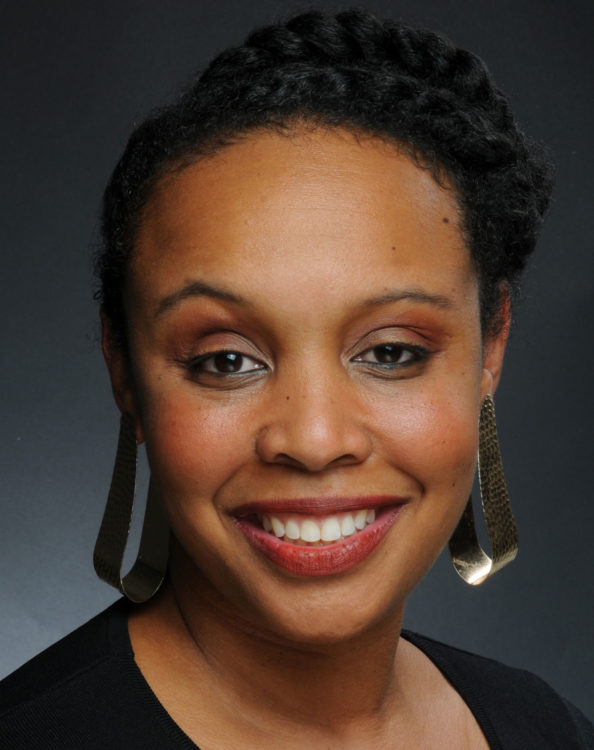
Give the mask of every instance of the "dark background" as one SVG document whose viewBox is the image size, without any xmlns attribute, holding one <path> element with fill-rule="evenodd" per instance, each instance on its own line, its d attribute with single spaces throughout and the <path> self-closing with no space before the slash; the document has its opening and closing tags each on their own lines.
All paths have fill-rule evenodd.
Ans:
<svg viewBox="0 0 594 750">
<path fill-rule="evenodd" d="M 101 193 L 134 122 L 164 100 L 223 47 L 239 42 L 251 27 L 278 19 L 306 4 L 265 0 L 72 2 L 14 1 L 0 3 L 2 212 L 0 223 L 1 384 L 0 453 L 0 677 L 114 600 L 117 594 L 94 577 L 91 556 L 111 473 L 118 423 L 97 341 L 97 313 L 91 298 L 90 256 L 97 237 L 97 218 Z M 464 586 L 443 556 L 411 598 L 405 624 L 424 633 L 536 672 L 594 717 L 594 595 L 593 584 L 594 496 L 592 492 L 593 290 L 592 64 L 593 6 L 591 2 L 536 0 L 403 0 L 399 2 L 359 2 L 375 12 L 435 28 L 482 56 L 508 95 L 524 129 L 550 146 L 557 164 L 557 185 L 554 203 L 528 277 L 497 398 L 499 427 L 506 472 L 520 531 L 520 555 L 516 562 L 477 590 Z M 337 8 L 336 4 L 318 2 L 316 7 Z"/>
</svg>

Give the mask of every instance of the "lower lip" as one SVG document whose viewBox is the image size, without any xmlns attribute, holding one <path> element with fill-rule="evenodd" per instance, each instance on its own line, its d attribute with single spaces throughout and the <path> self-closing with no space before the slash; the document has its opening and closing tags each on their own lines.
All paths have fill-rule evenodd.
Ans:
<svg viewBox="0 0 594 750">
<path fill-rule="evenodd" d="M 320 577 L 338 574 L 349 570 L 363 561 L 377 548 L 396 520 L 404 506 L 398 505 L 380 510 L 377 519 L 362 530 L 342 541 L 322 546 L 308 546 L 291 544 L 276 537 L 255 524 L 243 519 L 234 519 L 239 528 L 255 548 L 279 567 L 297 576 L 312 577 Z"/>
</svg>

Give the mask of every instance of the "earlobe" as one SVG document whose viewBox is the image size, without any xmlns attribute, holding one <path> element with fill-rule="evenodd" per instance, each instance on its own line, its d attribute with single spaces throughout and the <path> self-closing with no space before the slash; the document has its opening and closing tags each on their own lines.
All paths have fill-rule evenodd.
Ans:
<svg viewBox="0 0 594 750">
<path fill-rule="evenodd" d="M 487 368 L 483 367 L 481 379 L 481 401 L 488 395 L 492 396 L 494 392 L 494 380 L 492 372 Z"/>
<path fill-rule="evenodd" d="M 129 414 L 134 418 L 137 442 L 139 444 L 143 442 L 143 434 L 132 374 L 128 357 L 114 337 L 111 323 L 105 314 L 101 311 L 101 320 L 102 334 L 101 338 L 102 350 L 110 377 L 113 395 L 120 412 Z"/>
</svg>

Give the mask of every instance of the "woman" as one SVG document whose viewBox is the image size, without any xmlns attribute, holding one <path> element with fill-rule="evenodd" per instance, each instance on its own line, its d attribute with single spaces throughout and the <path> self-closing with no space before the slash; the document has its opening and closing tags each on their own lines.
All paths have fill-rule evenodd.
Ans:
<svg viewBox="0 0 594 750">
<path fill-rule="evenodd" d="M 478 60 L 434 35 L 353 11 L 333 17 L 312 13 L 252 34 L 243 47 L 221 54 L 191 90 L 136 129 L 105 193 L 102 252 L 98 261 L 104 352 L 122 421 L 114 478 L 95 552 L 96 571 L 138 603 L 120 602 L 5 681 L 0 737 L 9 747 L 358 747 L 593 747 L 593 731 L 585 718 L 537 678 L 402 631 L 404 602 L 449 539 L 456 569 L 475 584 L 515 557 L 516 539 L 498 458 L 492 400 L 501 372 L 513 293 L 548 204 L 550 179 L 547 165 L 518 131 L 505 101 Z M 120 569 L 133 493 L 136 443 L 146 443 L 152 479 L 139 561 L 122 581 Z M 481 488 L 493 549 L 492 561 L 475 545 L 470 495 L 480 440 Z"/>
</svg>

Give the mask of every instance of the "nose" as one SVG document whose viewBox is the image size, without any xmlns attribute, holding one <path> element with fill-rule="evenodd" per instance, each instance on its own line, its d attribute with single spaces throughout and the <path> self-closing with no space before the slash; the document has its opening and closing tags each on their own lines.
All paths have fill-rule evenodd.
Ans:
<svg viewBox="0 0 594 750">
<path fill-rule="evenodd" d="M 267 463 L 284 464 L 309 472 L 319 472 L 333 467 L 351 465 L 363 462 L 370 455 L 372 448 L 371 436 L 363 424 L 362 409 L 357 408 L 357 400 L 343 388 L 331 387 L 327 379 L 315 382 L 308 378 L 306 373 L 301 373 L 299 380 L 292 389 L 279 387 L 277 396 L 270 406 L 270 417 L 258 434 L 256 450 L 261 460 Z"/>
</svg>

